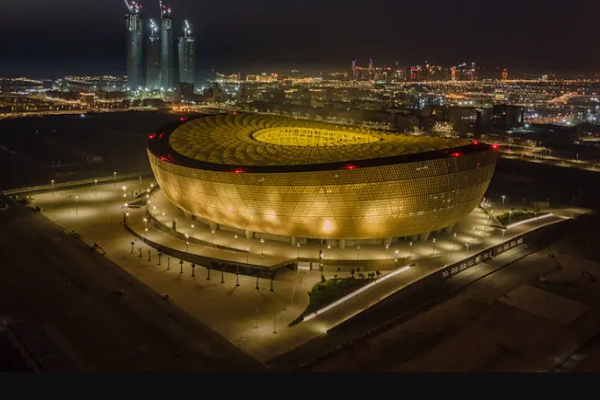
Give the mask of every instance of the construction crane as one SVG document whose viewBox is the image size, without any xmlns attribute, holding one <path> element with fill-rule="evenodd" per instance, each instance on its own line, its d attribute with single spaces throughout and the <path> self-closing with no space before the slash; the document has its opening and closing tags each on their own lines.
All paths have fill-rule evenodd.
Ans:
<svg viewBox="0 0 600 400">
<path fill-rule="evenodd" d="M 162 0 L 159 0 L 159 6 L 161 10 L 161 15 L 171 14 L 171 8 L 166 5 L 164 5 Z"/>
<path fill-rule="evenodd" d="M 158 26 L 155 23 L 153 19 L 150 19 L 149 22 L 150 22 L 151 34 L 154 35 L 155 35 L 158 30 Z"/>
<path fill-rule="evenodd" d="M 134 1 L 129 2 L 126 0 L 124 0 L 125 3 L 130 13 L 139 13 L 141 8 L 142 8 L 142 5 Z"/>
</svg>

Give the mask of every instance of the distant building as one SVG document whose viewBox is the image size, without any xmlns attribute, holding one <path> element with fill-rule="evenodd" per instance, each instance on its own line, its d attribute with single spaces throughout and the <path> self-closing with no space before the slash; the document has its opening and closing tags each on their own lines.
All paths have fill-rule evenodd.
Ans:
<svg viewBox="0 0 600 400">
<path fill-rule="evenodd" d="M 185 21 L 184 30 L 184 36 L 179 38 L 178 50 L 179 58 L 179 77 L 181 83 L 191 84 L 195 84 L 195 37 L 191 36 L 191 29 L 188 21 Z"/>
<path fill-rule="evenodd" d="M 130 1 L 132 2 L 127 4 L 129 8 L 129 12 L 126 16 L 127 38 L 127 64 L 128 86 L 130 90 L 137 90 L 143 86 L 142 61 L 142 37 L 143 31 L 142 16 L 140 10 L 140 5 L 134 1 Z"/>
<path fill-rule="evenodd" d="M 493 105 L 493 115 L 492 120 L 494 125 L 500 128 L 505 129 L 513 128 L 523 126 L 524 122 L 524 108 L 520 106 L 515 106 L 503 104 L 504 105 Z"/>
<path fill-rule="evenodd" d="M 147 63 L 146 88 L 153 90 L 159 89 L 161 85 L 161 55 L 160 36 L 158 33 L 158 27 L 153 20 L 150 20 L 150 35 L 148 40 Z"/>
<path fill-rule="evenodd" d="M 160 41 L 161 49 L 161 89 L 168 90 L 174 88 L 174 65 L 173 42 L 173 35 L 172 31 L 173 27 L 173 21 L 171 15 L 171 10 L 168 6 L 161 4 L 161 37 Z"/>
</svg>

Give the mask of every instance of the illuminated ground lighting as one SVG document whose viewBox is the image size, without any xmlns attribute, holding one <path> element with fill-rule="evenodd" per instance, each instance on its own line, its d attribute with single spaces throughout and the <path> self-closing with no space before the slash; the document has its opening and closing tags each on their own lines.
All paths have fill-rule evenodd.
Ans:
<svg viewBox="0 0 600 400">
<path fill-rule="evenodd" d="M 515 223 L 507 226 L 506 229 L 508 229 L 524 224 L 542 219 L 548 218 L 555 215 L 553 213 L 549 213 L 544 215 L 521 221 Z"/>
<path fill-rule="evenodd" d="M 410 269 L 410 266 L 407 265 L 386 275 L 367 285 L 338 300 L 331 304 L 303 318 L 303 322 L 308 321 L 341 304 L 353 297 L 384 281 L 398 274 L 406 271 Z"/>
<path fill-rule="evenodd" d="M 478 206 L 493 176 L 498 154 L 488 145 L 474 145 L 471 141 L 399 135 L 372 130 L 290 118 L 249 114 L 198 117 L 161 130 L 165 136 L 148 140 L 148 151 L 151 167 L 163 192 L 172 203 L 198 218 L 224 226 L 259 233 L 313 239 L 379 239 L 408 236 L 437 231 L 460 221 Z M 450 157 L 459 152 L 461 157 Z"/>
</svg>

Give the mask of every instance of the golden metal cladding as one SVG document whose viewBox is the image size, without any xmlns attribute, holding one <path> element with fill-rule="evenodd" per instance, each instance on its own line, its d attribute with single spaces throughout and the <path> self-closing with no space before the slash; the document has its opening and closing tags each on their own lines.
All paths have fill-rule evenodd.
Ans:
<svg viewBox="0 0 600 400">
<path fill-rule="evenodd" d="M 250 231 L 289 236 L 326 239 L 366 239 L 400 237 L 435 231 L 452 225 L 470 213 L 481 201 L 493 176 L 498 155 L 492 150 L 483 150 L 453 157 L 443 157 L 431 160 L 349 169 L 303 172 L 238 173 L 197 169 L 172 163 L 149 152 L 150 162 L 158 183 L 168 198 L 183 210 L 201 218 L 220 224 Z M 263 139 L 295 142 L 285 135 L 276 137 L 267 131 Z M 361 140 L 365 138 L 347 135 L 349 141 Z M 330 140 L 323 134 L 321 148 Z M 296 149 L 306 149 L 310 144 L 298 147 L 296 141 Z M 300 135 L 299 140 L 310 141 L 307 137 Z"/>
</svg>

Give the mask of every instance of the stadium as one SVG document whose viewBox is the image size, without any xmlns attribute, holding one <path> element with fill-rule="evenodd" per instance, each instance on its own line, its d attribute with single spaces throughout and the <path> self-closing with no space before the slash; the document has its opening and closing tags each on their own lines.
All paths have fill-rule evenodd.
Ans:
<svg viewBox="0 0 600 400">
<path fill-rule="evenodd" d="M 493 176 L 497 158 L 496 147 L 465 140 L 412 136 L 285 117 L 236 113 L 206 116 L 172 124 L 151 135 L 148 144 L 148 153 L 152 169 L 159 185 L 170 201 L 186 213 L 211 225 L 244 232 L 249 239 L 258 234 L 289 238 L 293 244 L 298 238 L 335 240 L 384 239 L 424 235 L 452 226 L 470 213 L 481 201 Z"/>
</svg>

